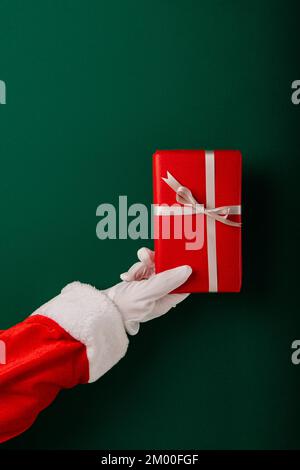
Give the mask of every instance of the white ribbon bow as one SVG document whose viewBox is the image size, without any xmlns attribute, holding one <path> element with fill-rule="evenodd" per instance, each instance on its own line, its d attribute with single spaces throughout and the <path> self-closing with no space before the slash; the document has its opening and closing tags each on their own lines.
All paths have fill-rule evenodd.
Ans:
<svg viewBox="0 0 300 470">
<path fill-rule="evenodd" d="M 202 213 L 224 224 L 235 227 L 241 227 L 241 223 L 232 221 L 227 218 L 231 212 L 231 210 L 237 206 L 223 206 L 211 209 L 207 209 L 203 204 L 199 204 L 188 187 L 182 186 L 167 170 L 167 178 L 161 178 L 176 192 L 176 201 L 181 204 L 191 206 L 195 214 L 196 213 Z"/>
</svg>

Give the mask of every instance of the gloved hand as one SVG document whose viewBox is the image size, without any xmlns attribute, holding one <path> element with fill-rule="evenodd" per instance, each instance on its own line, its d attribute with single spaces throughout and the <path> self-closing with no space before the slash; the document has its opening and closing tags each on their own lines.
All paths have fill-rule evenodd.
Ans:
<svg viewBox="0 0 300 470">
<path fill-rule="evenodd" d="M 184 283 L 188 278 L 192 272 L 191 266 L 182 266 L 159 273 L 155 275 L 154 268 L 154 252 L 146 248 L 141 248 L 138 252 L 138 257 L 140 261 L 136 263 L 125 273 L 121 275 L 122 282 L 110 288 L 103 291 L 116 306 L 122 316 L 127 331 L 131 336 L 138 333 L 140 324 L 160 316 L 168 312 L 173 307 L 186 298 L 190 294 L 169 294 L 175 289 Z"/>
</svg>

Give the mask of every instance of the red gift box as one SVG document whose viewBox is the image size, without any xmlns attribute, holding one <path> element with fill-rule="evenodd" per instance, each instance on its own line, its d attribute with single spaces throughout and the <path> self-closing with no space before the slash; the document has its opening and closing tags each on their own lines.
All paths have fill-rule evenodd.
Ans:
<svg viewBox="0 0 300 470">
<path fill-rule="evenodd" d="M 193 273 L 185 284 L 176 290 L 176 292 L 240 292 L 242 272 L 241 265 L 241 155 L 240 151 L 222 150 L 213 151 L 195 150 L 165 150 L 156 152 L 153 157 L 154 207 L 154 227 L 155 259 L 156 273 L 182 265 L 191 265 Z"/>
</svg>

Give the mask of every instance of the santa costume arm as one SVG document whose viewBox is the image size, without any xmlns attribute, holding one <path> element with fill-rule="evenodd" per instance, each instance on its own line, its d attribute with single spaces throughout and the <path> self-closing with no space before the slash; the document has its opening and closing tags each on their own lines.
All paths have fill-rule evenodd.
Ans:
<svg viewBox="0 0 300 470">
<path fill-rule="evenodd" d="M 5 331 L 0 332 L 0 340 L 6 351 L 5 364 L 0 364 L 0 442 L 3 442 L 23 432 L 31 426 L 38 414 L 52 402 L 61 389 L 70 388 L 76 385 L 96 381 L 125 355 L 128 345 L 127 334 L 136 334 L 139 329 L 139 324 L 163 314 L 185 298 L 187 294 L 168 294 L 174 289 L 185 282 L 191 273 L 191 269 L 185 266 L 154 275 L 153 253 L 146 249 L 141 249 L 138 254 L 141 261 L 123 275 L 124 281 L 104 291 L 100 291 L 89 285 L 75 282 L 65 287 L 59 295 L 38 309 L 24 321 Z"/>
</svg>

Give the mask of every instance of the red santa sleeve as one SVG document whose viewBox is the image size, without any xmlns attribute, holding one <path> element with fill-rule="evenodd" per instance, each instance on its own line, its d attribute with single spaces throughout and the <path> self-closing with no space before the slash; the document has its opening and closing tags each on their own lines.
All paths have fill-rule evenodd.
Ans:
<svg viewBox="0 0 300 470">
<path fill-rule="evenodd" d="M 76 282 L 65 287 L 59 295 L 38 309 L 24 321 L 5 331 L 0 331 L 0 341 L 5 354 L 5 364 L 0 364 L 0 442 L 5 441 L 23 432 L 31 426 L 38 414 L 52 402 L 61 389 L 72 387 L 79 384 L 95 381 L 107 371 L 125 355 L 128 344 L 128 340 L 120 312 L 104 293 L 88 285 Z"/>
</svg>

